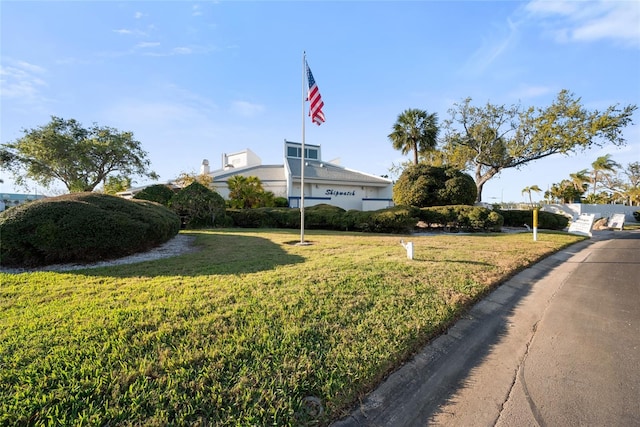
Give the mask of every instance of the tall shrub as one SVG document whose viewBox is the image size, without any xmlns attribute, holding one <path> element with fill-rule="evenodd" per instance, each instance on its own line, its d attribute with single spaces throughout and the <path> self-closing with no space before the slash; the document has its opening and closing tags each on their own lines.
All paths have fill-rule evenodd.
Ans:
<svg viewBox="0 0 640 427">
<path fill-rule="evenodd" d="M 224 222 L 225 210 L 225 200 L 216 192 L 197 182 L 194 182 L 189 185 L 178 192 L 170 201 L 170 208 L 178 214 L 185 228 L 191 228 L 210 227 Z"/>
</svg>

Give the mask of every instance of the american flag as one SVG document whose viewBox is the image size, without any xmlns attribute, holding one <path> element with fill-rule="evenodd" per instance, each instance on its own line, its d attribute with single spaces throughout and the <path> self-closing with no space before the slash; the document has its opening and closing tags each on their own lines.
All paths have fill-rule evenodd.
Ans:
<svg viewBox="0 0 640 427">
<path fill-rule="evenodd" d="M 325 121 L 325 117 L 322 109 L 324 105 L 317 85 L 310 69 L 308 65 L 305 60 L 306 69 L 308 80 L 308 86 L 309 86 L 307 98 L 310 102 L 310 106 L 309 115 L 314 123 L 320 125 Z"/>
</svg>

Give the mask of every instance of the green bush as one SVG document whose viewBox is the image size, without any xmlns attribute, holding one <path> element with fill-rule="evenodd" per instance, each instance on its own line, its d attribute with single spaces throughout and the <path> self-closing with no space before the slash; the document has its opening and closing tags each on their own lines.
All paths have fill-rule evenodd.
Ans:
<svg viewBox="0 0 640 427">
<path fill-rule="evenodd" d="M 323 204 L 305 208 L 305 229 L 316 229 L 389 233 L 408 232 L 414 227 L 417 221 L 418 208 L 404 207 L 395 207 L 372 212 L 368 211 L 364 212 L 354 210 L 346 211 L 339 207 Z M 254 209 L 227 209 L 227 215 L 233 219 L 233 224 L 238 227 L 255 228 L 289 228 L 294 229 L 300 227 L 300 210 L 285 208 L 258 208 Z"/>
<path fill-rule="evenodd" d="M 168 209 L 156 203 L 142 200 L 128 200 L 110 195 L 94 193 L 76 193 L 57 197 L 43 199 L 11 209 L 0 214 L 0 234 L 2 238 L 2 244 L 0 248 L 0 263 L 4 265 L 21 266 L 35 266 L 69 262 L 83 263 L 115 258 L 146 250 L 165 242 L 177 234 L 180 227 L 179 217 Z"/>
<path fill-rule="evenodd" d="M 254 209 L 226 209 L 226 215 L 233 219 L 233 226 L 244 228 L 283 228 L 277 220 L 277 216 L 270 215 L 269 208 L 256 208 Z"/>
<path fill-rule="evenodd" d="M 477 195 L 477 189 L 472 176 L 453 168 L 448 168 L 419 164 L 409 166 L 404 170 L 393 187 L 393 199 L 396 204 L 421 207 L 434 206 L 473 204 Z"/>
<path fill-rule="evenodd" d="M 211 227 L 225 222 L 225 200 L 218 193 L 195 181 L 174 195 L 169 204 L 170 208 L 180 217 L 182 224 L 185 228 L 192 228 Z"/>
<path fill-rule="evenodd" d="M 425 223 L 431 228 L 445 228 L 451 230 L 480 231 L 500 231 L 503 224 L 503 219 L 500 214 L 482 206 L 458 205 L 452 205 L 450 206 L 441 206 L 421 208 L 419 212 L 419 219 Z"/>
<path fill-rule="evenodd" d="M 498 213 L 484 207 L 464 205 L 443 206 L 424 208 L 420 209 L 415 207 L 405 206 L 397 206 L 375 211 L 364 211 L 352 210 L 348 211 L 332 205 L 320 204 L 305 209 L 305 229 L 312 229 L 390 233 L 406 233 L 411 232 L 419 221 L 423 221 L 431 228 L 444 227 L 455 230 L 480 231 L 500 231 L 503 224 L 503 217 Z M 228 209 L 227 214 L 233 221 L 233 226 L 248 228 L 300 228 L 300 209 L 274 208 L 257 208 L 255 209 Z"/>
<path fill-rule="evenodd" d="M 305 228 L 310 229 L 339 230 L 347 230 L 349 225 L 345 223 L 345 215 L 346 211 L 342 208 L 326 204 L 319 204 L 305 209 Z"/>
<path fill-rule="evenodd" d="M 419 213 L 419 209 L 408 206 L 397 206 L 375 211 L 358 211 L 352 210 L 347 212 L 347 218 L 346 223 L 350 224 L 355 231 L 383 233 L 407 233 L 412 231 L 418 221 Z"/>
<path fill-rule="evenodd" d="M 504 218 L 504 225 L 511 227 L 523 227 L 525 224 L 532 228 L 533 224 L 533 211 L 529 210 L 500 210 L 499 212 Z M 538 228 L 541 229 L 562 230 L 568 226 L 569 219 L 563 215 L 544 211 L 538 211 Z"/>
<path fill-rule="evenodd" d="M 287 198 L 283 197 L 275 197 L 274 200 L 274 206 L 277 207 L 289 207 L 289 202 Z"/>
<path fill-rule="evenodd" d="M 134 196 L 134 199 L 147 200 L 159 203 L 165 206 L 169 206 L 170 201 L 175 194 L 173 190 L 164 184 L 156 184 L 145 188 Z"/>
</svg>

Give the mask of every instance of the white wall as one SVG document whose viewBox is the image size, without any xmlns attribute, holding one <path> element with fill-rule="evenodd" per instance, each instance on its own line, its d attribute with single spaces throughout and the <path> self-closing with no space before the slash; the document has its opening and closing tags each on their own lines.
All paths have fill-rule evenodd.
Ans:
<svg viewBox="0 0 640 427">
<path fill-rule="evenodd" d="M 573 219 L 577 219 L 580 214 L 595 214 L 596 218 L 609 218 L 614 214 L 625 214 L 625 222 L 636 222 L 632 212 L 640 211 L 640 206 L 631 206 L 611 204 L 585 204 L 575 203 L 573 204 L 553 204 L 543 205 L 542 210 L 545 211 L 561 214 L 571 217 Z"/>
<path fill-rule="evenodd" d="M 394 203 L 390 199 L 386 200 L 382 199 L 377 199 L 373 200 L 363 200 L 362 205 L 362 211 L 373 211 L 377 210 L 384 209 L 394 206 Z"/>
</svg>

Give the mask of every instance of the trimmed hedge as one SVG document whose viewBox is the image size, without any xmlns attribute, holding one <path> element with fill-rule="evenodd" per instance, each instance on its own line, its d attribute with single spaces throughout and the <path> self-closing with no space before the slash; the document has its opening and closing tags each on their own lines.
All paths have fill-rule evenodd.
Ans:
<svg viewBox="0 0 640 427">
<path fill-rule="evenodd" d="M 431 228 L 440 227 L 450 229 L 474 231 L 481 230 L 499 231 L 503 220 L 501 215 L 486 208 L 465 205 L 433 207 L 420 209 L 415 207 L 403 206 L 397 206 L 375 211 L 362 211 L 352 210 L 348 211 L 332 205 L 320 204 L 305 209 L 305 229 L 316 229 L 386 233 L 408 233 L 414 229 L 419 221 L 424 221 Z M 300 209 L 274 208 L 257 208 L 255 209 L 227 209 L 226 213 L 233 221 L 233 226 L 245 228 L 300 228 Z"/>
<path fill-rule="evenodd" d="M 500 210 L 498 211 L 504 218 L 504 225 L 511 227 L 523 227 L 525 224 L 531 227 L 533 226 L 533 210 Z M 563 215 L 544 211 L 538 211 L 538 228 L 543 229 L 558 230 L 562 230 L 568 226 L 569 219 Z"/>
<path fill-rule="evenodd" d="M 481 231 L 500 231 L 504 221 L 502 215 L 485 207 L 464 205 L 453 205 L 451 206 L 442 206 L 421 208 L 419 214 L 420 220 L 427 224 L 428 228 L 444 228 L 448 230 Z"/>
<path fill-rule="evenodd" d="M 114 196 L 96 193 L 75 193 L 57 197 L 42 199 L 0 213 L 0 233 L 2 237 L 2 244 L 0 248 L 0 264 L 14 266 L 37 266 L 58 263 L 83 263 L 115 258 L 147 250 L 167 241 L 178 233 L 180 226 L 180 221 L 177 215 L 160 204 L 141 200 L 128 200 Z"/>
<path fill-rule="evenodd" d="M 419 215 L 419 209 L 414 207 L 406 206 L 396 206 L 390 208 L 373 211 L 358 211 L 352 210 L 347 213 L 347 222 L 350 226 L 352 230 L 364 232 L 389 233 L 409 233 L 414 229 L 418 221 Z"/>
<path fill-rule="evenodd" d="M 305 229 L 316 229 L 346 231 L 386 232 L 396 233 L 410 231 L 417 223 L 416 208 L 397 207 L 376 211 L 346 211 L 340 207 L 324 204 L 320 204 L 305 208 Z M 233 223 L 236 227 L 249 228 L 300 228 L 300 210 L 283 208 L 256 208 L 254 209 L 227 209 L 227 215 L 233 219 Z"/>
</svg>

